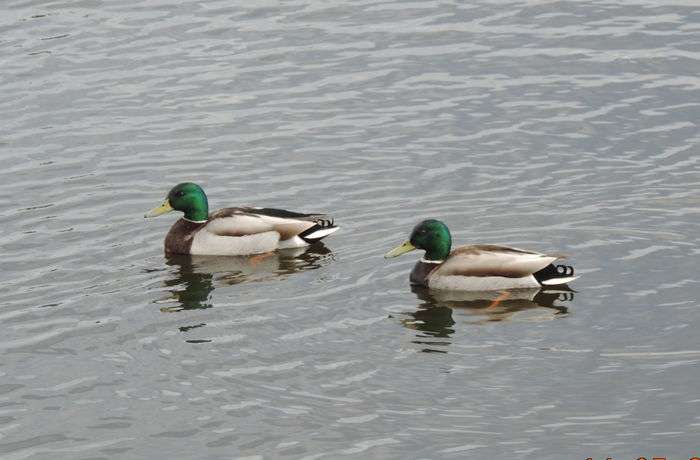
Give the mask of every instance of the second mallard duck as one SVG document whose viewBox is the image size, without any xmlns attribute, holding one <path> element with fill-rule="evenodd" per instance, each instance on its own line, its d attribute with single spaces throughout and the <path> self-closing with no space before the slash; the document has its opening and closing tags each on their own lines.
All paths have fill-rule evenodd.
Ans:
<svg viewBox="0 0 700 460">
<path fill-rule="evenodd" d="M 151 210 L 143 217 L 154 217 L 176 210 L 184 213 L 184 217 L 173 224 L 165 239 L 165 252 L 173 254 L 213 255 L 245 255 L 265 253 L 279 249 L 304 247 L 322 239 L 339 229 L 328 216 L 321 214 L 306 214 L 278 209 L 247 207 L 224 208 L 209 214 L 207 195 L 199 185 L 192 183 L 181 183 L 172 188 L 162 205 Z"/>
<path fill-rule="evenodd" d="M 545 254 L 501 245 L 468 245 L 458 247 L 451 251 L 452 239 L 448 228 L 443 222 L 432 219 L 422 221 L 413 229 L 409 240 L 385 254 L 386 258 L 395 257 L 416 249 L 425 250 L 425 255 L 414 267 L 410 275 L 410 282 L 415 285 L 425 286 L 432 289 L 458 291 L 479 291 L 530 288 L 567 284 L 575 279 L 573 267 L 565 265 L 553 265 L 553 262 L 566 257 L 558 254 Z"/>
</svg>

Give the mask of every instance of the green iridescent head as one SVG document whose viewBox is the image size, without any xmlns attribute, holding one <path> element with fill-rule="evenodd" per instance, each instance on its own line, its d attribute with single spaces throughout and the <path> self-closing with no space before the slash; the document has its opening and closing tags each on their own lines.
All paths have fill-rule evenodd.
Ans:
<svg viewBox="0 0 700 460">
<path fill-rule="evenodd" d="M 416 249 L 420 249 L 426 251 L 425 259 L 439 261 L 445 260 L 449 255 L 452 242 L 449 230 L 443 222 L 433 219 L 429 219 L 421 222 L 415 226 L 408 241 L 388 252 L 385 256 L 387 258 L 396 257 Z"/>
<path fill-rule="evenodd" d="M 193 183 L 188 182 L 178 184 L 170 190 L 166 199 L 161 206 L 155 208 L 148 212 L 144 217 L 154 217 L 175 210 L 183 212 L 186 219 L 197 222 L 207 221 L 208 217 L 208 201 L 206 195 L 201 187 Z"/>
</svg>

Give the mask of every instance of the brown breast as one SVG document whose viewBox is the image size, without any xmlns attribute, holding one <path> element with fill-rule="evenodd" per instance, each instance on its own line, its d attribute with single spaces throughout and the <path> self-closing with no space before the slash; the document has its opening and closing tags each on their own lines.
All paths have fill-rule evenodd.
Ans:
<svg viewBox="0 0 700 460">
<path fill-rule="evenodd" d="M 411 272 L 410 277 L 410 283 L 414 285 L 424 286 L 428 286 L 427 279 L 431 272 L 441 265 L 437 263 L 427 263 L 420 261 L 418 261 Z"/>
<path fill-rule="evenodd" d="M 165 252 L 168 254 L 190 254 L 192 243 L 195 233 L 205 226 L 208 222 L 196 223 L 182 218 L 175 222 L 166 236 L 165 241 Z"/>
</svg>

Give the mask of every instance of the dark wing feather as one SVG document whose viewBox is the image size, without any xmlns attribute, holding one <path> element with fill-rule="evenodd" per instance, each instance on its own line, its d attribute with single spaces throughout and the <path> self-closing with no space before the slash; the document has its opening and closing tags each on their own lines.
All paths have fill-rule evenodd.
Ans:
<svg viewBox="0 0 700 460">
<path fill-rule="evenodd" d="M 332 219 L 323 214 L 300 213 L 281 209 L 271 208 L 239 207 L 232 207 L 218 210 L 210 214 L 209 221 L 212 233 L 223 234 L 230 236 L 240 236 L 265 231 L 274 230 L 280 233 L 280 237 L 283 241 L 298 235 L 309 243 L 320 239 L 333 232 L 321 231 L 336 228 Z M 234 221 L 230 218 L 239 218 Z"/>
<path fill-rule="evenodd" d="M 271 217 L 284 218 L 307 221 L 316 221 L 322 219 L 327 219 L 326 215 L 319 213 L 301 213 L 282 209 L 270 208 L 247 207 L 233 207 L 220 209 L 210 215 L 211 219 L 215 218 L 230 217 L 242 214 L 259 215 L 263 215 Z"/>
</svg>

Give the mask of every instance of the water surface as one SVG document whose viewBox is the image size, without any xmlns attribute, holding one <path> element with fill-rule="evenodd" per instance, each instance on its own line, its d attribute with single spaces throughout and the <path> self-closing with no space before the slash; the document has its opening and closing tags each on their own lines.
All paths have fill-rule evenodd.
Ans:
<svg viewBox="0 0 700 460">
<path fill-rule="evenodd" d="M 700 371 L 698 246 L 699 214 L 700 15 L 694 0 L 618 1 L 337 2 L 125 1 L 118 2 L 9 0 L 0 5 L 0 124 L 2 248 L 0 370 L 0 455 L 7 459 L 188 458 L 543 458 L 687 458 L 700 453 Z M 498 243 L 569 253 L 581 276 L 571 293 L 524 293 L 497 304 L 487 296 L 453 300 L 410 289 L 406 280 L 415 256 L 385 261 L 381 254 L 403 240 L 418 219 L 436 217 L 450 225 L 456 243 Z M 185 179 L 202 183 L 214 208 L 246 204 L 331 213 L 343 230 L 303 254 L 279 254 L 253 262 L 239 258 L 165 258 L 161 242 L 174 216 L 144 221 L 143 212 L 160 202 L 170 186 Z"/>
</svg>

